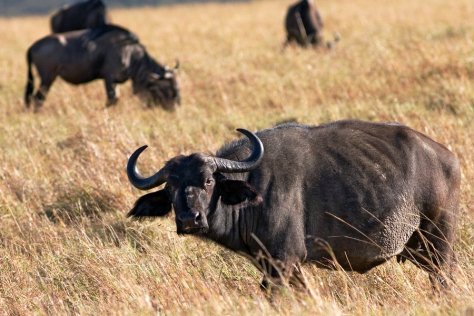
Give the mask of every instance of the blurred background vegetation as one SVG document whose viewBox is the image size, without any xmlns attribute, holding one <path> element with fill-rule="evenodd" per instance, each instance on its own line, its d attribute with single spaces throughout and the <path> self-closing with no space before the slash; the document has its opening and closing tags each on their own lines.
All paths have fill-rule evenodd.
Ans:
<svg viewBox="0 0 474 316">
<path fill-rule="evenodd" d="M 40 0 L 42 1 L 34 0 L 0 0 L 0 16 L 10 16 L 51 13 L 61 6 L 78 2 L 78 0 Z M 212 2 L 242 2 L 246 0 L 112 0 L 102 0 L 110 7 L 129 7 L 150 6 L 176 4 Z"/>
</svg>

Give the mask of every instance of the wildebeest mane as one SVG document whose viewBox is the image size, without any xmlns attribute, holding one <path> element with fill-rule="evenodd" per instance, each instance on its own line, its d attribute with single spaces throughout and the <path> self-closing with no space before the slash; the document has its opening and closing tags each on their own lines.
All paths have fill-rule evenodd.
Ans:
<svg viewBox="0 0 474 316">
<path fill-rule="evenodd" d="M 134 61 L 131 65 L 131 71 L 133 83 L 135 87 L 145 88 L 149 80 L 149 75 L 152 73 L 156 74 L 160 76 L 163 76 L 165 72 L 165 68 L 160 65 L 147 53 L 144 48 L 144 53 L 143 57 L 139 59 Z"/>
<path fill-rule="evenodd" d="M 87 40 L 92 41 L 96 40 L 105 35 L 113 31 L 124 33 L 126 40 L 127 38 L 127 43 L 139 43 L 139 38 L 135 34 L 124 28 L 120 26 L 111 24 L 105 24 L 105 25 L 95 28 L 91 29 L 87 32 L 85 36 L 87 36 Z"/>
</svg>

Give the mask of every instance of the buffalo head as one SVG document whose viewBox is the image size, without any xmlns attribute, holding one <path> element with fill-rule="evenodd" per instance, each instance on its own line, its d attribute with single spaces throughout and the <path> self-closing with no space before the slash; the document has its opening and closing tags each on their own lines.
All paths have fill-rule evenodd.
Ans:
<svg viewBox="0 0 474 316">
<path fill-rule="evenodd" d="M 237 130 L 249 138 L 253 148 L 249 157 L 242 161 L 236 161 L 199 153 L 195 153 L 188 156 L 178 156 L 168 161 L 162 169 L 150 177 L 143 177 L 138 171 L 136 165 L 138 157 L 148 146 L 143 146 L 136 150 L 128 160 L 127 169 L 127 174 L 132 185 L 141 190 L 152 189 L 166 182 L 165 189 L 140 197 L 128 215 L 133 217 L 154 216 L 164 216 L 174 209 L 178 233 L 205 233 L 209 230 L 208 219 L 215 210 L 219 202 L 229 205 L 235 205 L 243 202 L 254 203 L 260 202 L 261 198 L 254 188 L 245 181 L 227 179 L 223 173 L 239 173 L 249 171 L 258 167 L 264 154 L 263 144 L 255 134 L 244 129 Z"/>
</svg>

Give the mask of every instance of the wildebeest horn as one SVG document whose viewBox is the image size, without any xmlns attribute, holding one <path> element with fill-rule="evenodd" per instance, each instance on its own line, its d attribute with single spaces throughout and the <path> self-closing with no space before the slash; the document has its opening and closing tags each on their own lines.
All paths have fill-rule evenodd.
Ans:
<svg viewBox="0 0 474 316">
<path fill-rule="evenodd" d="M 259 165 L 264 154 L 264 147 L 260 139 L 253 133 L 245 129 L 238 129 L 236 130 L 245 135 L 250 141 L 253 149 L 251 155 L 246 159 L 242 161 L 235 161 L 217 157 L 213 158 L 217 167 L 216 171 L 231 173 L 244 172 L 254 169 Z"/>
<path fill-rule="evenodd" d="M 127 164 L 127 173 L 129 180 L 133 186 L 141 190 L 148 190 L 158 186 L 166 182 L 167 172 L 162 168 L 156 173 L 152 176 L 146 178 L 141 175 L 138 170 L 136 165 L 139 155 L 149 146 L 145 145 L 136 150 L 130 157 Z"/>
<path fill-rule="evenodd" d="M 148 79 L 151 81 L 154 81 L 162 79 L 161 78 L 161 76 L 156 73 L 151 73 L 148 75 Z"/>
</svg>

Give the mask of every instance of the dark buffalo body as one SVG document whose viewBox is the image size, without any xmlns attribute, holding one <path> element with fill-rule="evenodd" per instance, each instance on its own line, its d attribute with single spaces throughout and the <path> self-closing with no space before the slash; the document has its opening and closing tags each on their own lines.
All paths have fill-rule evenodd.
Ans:
<svg viewBox="0 0 474 316">
<path fill-rule="evenodd" d="M 68 6 L 63 7 L 53 14 L 51 18 L 51 28 L 53 33 L 60 33 L 67 32 L 89 28 L 95 28 L 107 24 L 107 13 L 105 4 L 100 0 L 87 0 Z"/>
<path fill-rule="evenodd" d="M 170 69 L 159 64 L 148 54 L 145 48 L 134 34 L 121 27 L 113 25 L 106 25 L 97 28 L 51 35 L 44 37 L 33 44 L 27 51 L 28 73 L 28 80 L 25 91 L 25 102 L 28 107 L 32 98 L 34 97 L 36 108 L 42 105 L 53 82 L 58 77 L 72 84 L 82 84 L 98 79 L 104 79 L 109 106 L 117 102 L 116 84 L 132 79 L 134 92 L 144 97 L 150 104 L 160 104 L 166 109 L 173 109 L 179 101 L 179 89 L 176 76 L 176 69 Z M 34 83 L 32 65 L 36 67 L 41 80 L 40 87 L 33 97 Z"/>
<path fill-rule="evenodd" d="M 411 128 L 396 124 L 355 121 L 340 121 L 316 127 L 293 124 L 283 125 L 261 131 L 254 136 L 247 131 L 248 139 L 242 139 L 226 145 L 214 156 L 195 154 L 173 158 L 156 175 L 145 179 L 134 170 L 141 148 L 129 159 L 128 174 L 132 184 L 141 189 L 149 189 L 166 181 L 165 189 L 141 197 L 129 214 L 134 217 L 151 216 L 162 216 L 174 208 L 178 233 L 195 233 L 202 237 L 211 239 L 233 250 L 251 255 L 264 266 L 268 266 L 260 254 L 267 254 L 277 262 L 279 270 L 270 272 L 271 277 L 294 276 L 293 265 L 308 261 L 327 268 L 340 268 L 363 273 L 395 256 L 401 261 L 409 260 L 429 272 L 434 284 L 445 284 L 453 262 L 453 246 L 460 188 L 460 172 L 458 160 L 447 148 Z"/>
<path fill-rule="evenodd" d="M 323 43 L 322 35 L 323 23 L 320 15 L 312 0 L 302 0 L 290 6 L 285 19 L 285 26 L 287 34 L 287 43 L 295 42 L 302 46 L 313 45 L 317 46 Z"/>
</svg>

